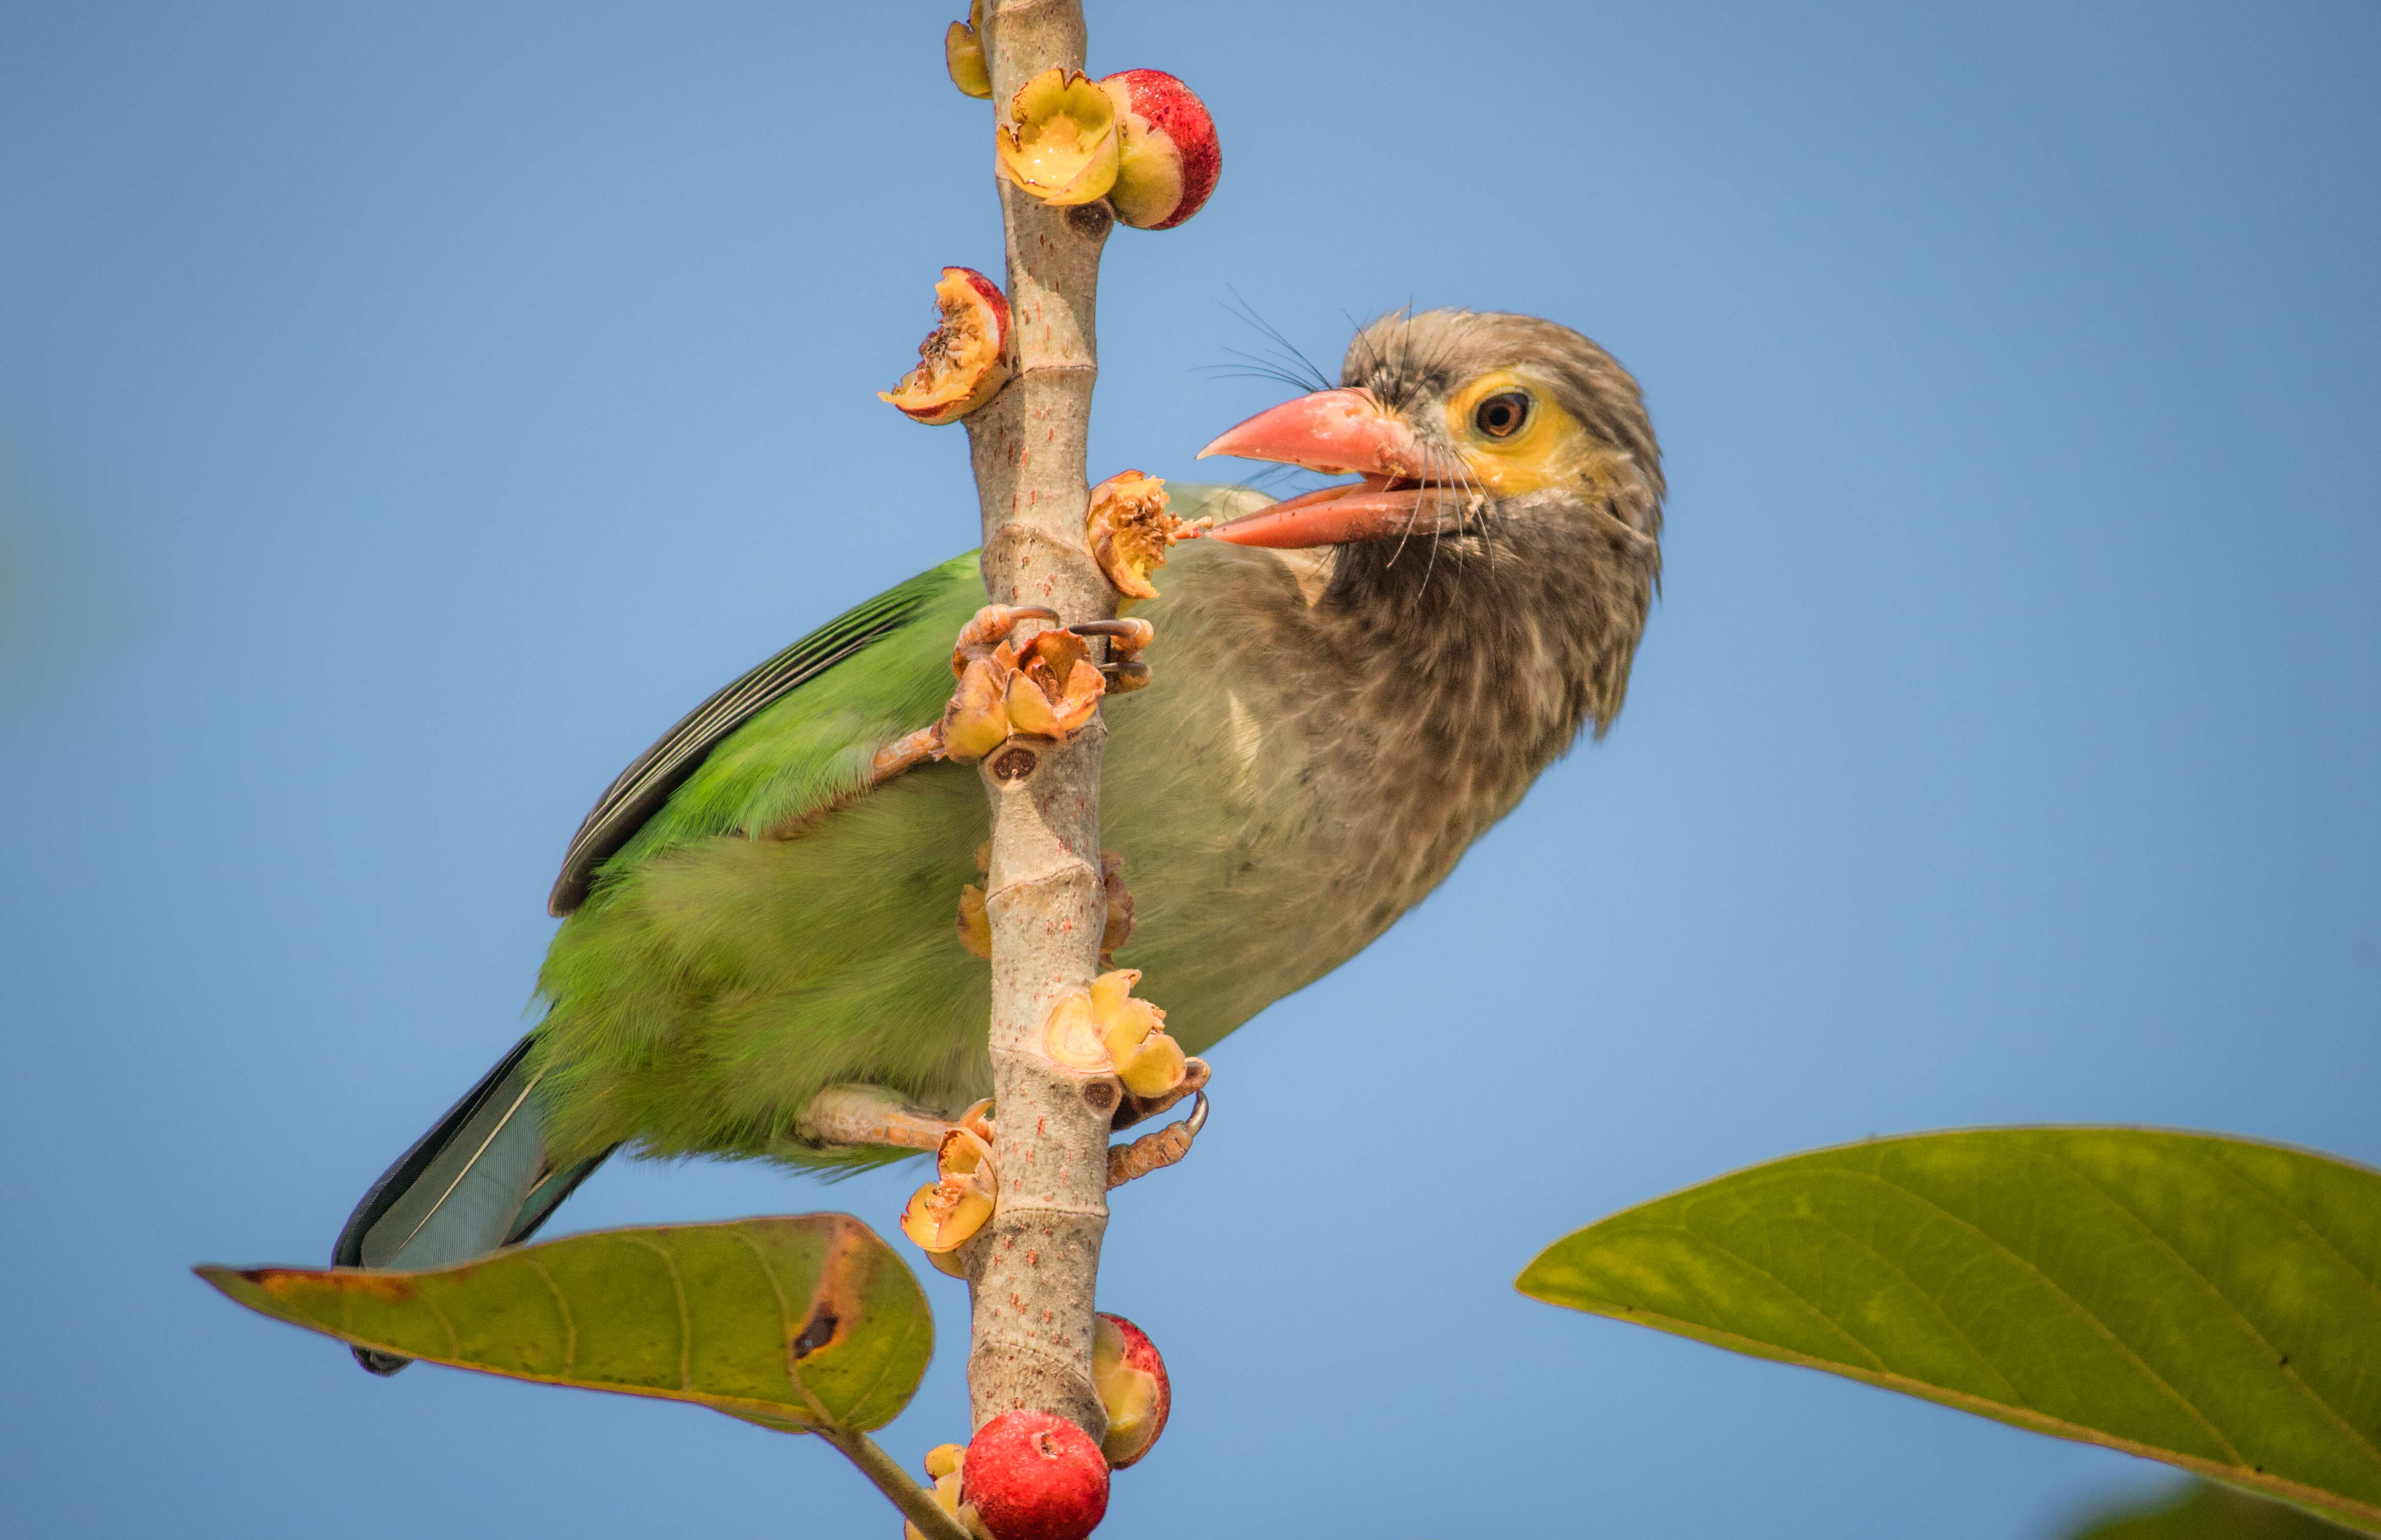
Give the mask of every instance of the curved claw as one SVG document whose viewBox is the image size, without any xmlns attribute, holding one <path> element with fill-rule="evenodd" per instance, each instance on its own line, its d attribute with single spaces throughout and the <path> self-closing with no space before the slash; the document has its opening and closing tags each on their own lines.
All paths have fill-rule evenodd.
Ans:
<svg viewBox="0 0 2381 1540">
<path fill-rule="evenodd" d="M 954 643 L 952 664 L 954 676 L 963 676 L 967 664 L 973 657 L 998 646 L 1020 623 L 1033 619 L 1055 624 L 1060 617 L 1055 610 L 1041 606 L 1013 606 L 995 604 L 984 606 L 963 626 Z"/>
<path fill-rule="evenodd" d="M 1139 653 L 1154 643 L 1155 628 L 1148 622 L 1135 617 L 1079 623 L 1067 628 L 1069 633 L 1082 637 L 1100 637 L 1111 640 L 1109 661 L 1100 666 L 1113 693 L 1123 694 L 1144 687 L 1151 680 L 1149 666 L 1139 661 Z"/>
<path fill-rule="evenodd" d="M 1083 637 L 1099 636 L 1118 638 L 1136 649 L 1148 646 L 1154 636 L 1154 627 L 1148 621 L 1135 618 L 1122 618 L 1075 623 L 1066 628 L 1073 634 Z"/>
<path fill-rule="evenodd" d="M 1181 1161 L 1188 1154 L 1207 1116 L 1208 1101 L 1203 1090 L 1197 1093 L 1192 1112 L 1186 1119 L 1171 1123 L 1128 1145 L 1109 1147 L 1107 1184 L 1110 1189 Z"/>
</svg>

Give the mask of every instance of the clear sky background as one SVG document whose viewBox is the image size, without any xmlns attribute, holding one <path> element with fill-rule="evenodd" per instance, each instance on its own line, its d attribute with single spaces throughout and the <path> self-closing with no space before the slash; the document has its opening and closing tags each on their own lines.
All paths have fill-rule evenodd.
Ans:
<svg viewBox="0 0 2381 1540">
<path fill-rule="evenodd" d="M 2033 1121 L 2137 1122 L 2260 1134 L 2381 1162 L 2381 826 L 2378 822 L 2381 12 L 2366 2 L 2243 6 L 1092 5 L 1093 67 L 1173 69 L 1212 103 L 1227 150 L 1219 194 L 1182 230 L 1117 234 L 1104 273 L 1094 469 L 1189 475 L 1198 444 L 1284 393 L 1227 369 L 1263 343 L 1232 296 L 1332 366 L 1355 319 L 1410 301 L 1544 313 L 1603 340 L 1646 384 L 1671 476 L 1667 585 L 1616 731 L 1557 765 L 1436 894 L 1363 956 L 1223 1045 L 1212 1132 L 1188 1164 L 1119 1195 L 1102 1302 L 1148 1326 L 1175 1370 L 1166 1440 L 1116 1485 L 1113 1534 L 2035 1537 L 2159 1469 L 1846 1383 L 1529 1304 L 1508 1284 L 1543 1243 L 1610 1211 L 1750 1162 L 1874 1133 Z M 187 1274 L 193 1261 L 318 1263 L 358 1194 L 519 1032 L 564 842 L 613 773 L 696 699 L 807 628 L 973 540 L 963 435 L 915 428 L 873 398 L 910 359 L 941 263 L 1000 266 L 984 107 L 945 84 L 937 38 L 958 3 L 827 6 L 0 5 L 0 789 L 10 817 L 1 895 L 0 1528 L 19 1535 L 895 1534 L 895 1520 L 831 1450 L 695 1411 L 420 1369 L 382 1383 L 329 1342 L 242 1314 Z M 847 1207 L 888 1230 L 914 1169 L 825 1189 L 757 1167 L 613 1165 L 572 1201 L 561 1228 Z M 904 1460 L 964 1431 L 961 1289 L 930 1273 L 946 1352 L 886 1444 Z"/>
</svg>

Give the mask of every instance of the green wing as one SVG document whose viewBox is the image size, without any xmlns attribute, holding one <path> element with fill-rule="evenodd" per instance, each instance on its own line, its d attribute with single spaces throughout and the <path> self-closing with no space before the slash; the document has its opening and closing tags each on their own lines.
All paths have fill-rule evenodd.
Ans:
<svg viewBox="0 0 2381 1540">
<path fill-rule="evenodd" d="M 632 840 L 729 737 L 804 685 L 932 612 L 951 608 L 946 601 L 975 582 L 976 561 L 971 553 L 923 573 L 813 631 L 707 698 L 629 765 L 604 792 L 571 840 L 549 899 L 549 913 L 566 916 L 586 901 L 600 867 Z"/>
<path fill-rule="evenodd" d="M 881 746 L 938 717 L 950 690 L 949 650 L 958 630 L 984 600 L 972 554 L 934 569 L 806 638 L 690 716 L 608 793 L 573 849 L 584 894 L 556 935 L 539 979 L 550 1005 L 531 1058 L 557 1162 L 632 1139 L 650 1154 L 734 1153 L 813 1162 L 817 1157 L 789 1146 L 794 1116 L 821 1085 L 868 1079 L 924 1100 L 981 1078 L 983 967 L 953 936 L 957 900 L 988 816 L 972 770 L 933 763 L 872 786 L 870 763 Z M 676 782 L 639 821 L 628 814 L 665 777 Z"/>
</svg>

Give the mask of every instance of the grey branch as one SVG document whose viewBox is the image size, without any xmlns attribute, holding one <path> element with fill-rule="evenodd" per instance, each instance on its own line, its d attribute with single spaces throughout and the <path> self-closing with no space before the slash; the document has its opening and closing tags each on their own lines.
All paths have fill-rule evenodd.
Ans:
<svg viewBox="0 0 2381 1540">
<path fill-rule="evenodd" d="M 963 1251 L 974 1300 L 969 1381 L 974 1426 L 1011 1409 L 1033 1408 L 1066 1416 L 1098 1440 L 1106 1422 L 1091 1376 L 1094 1290 L 1106 1215 L 1107 1139 L 1118 1088 L 1106 1077 L 1091 1084 L 1058 1068 L 1040 1052 L 1042 1028 L 1059 998 L 1087 987 L 1096 971 L 1105 906 L 1100 862 L 1099 796 L 1104 726 L 1097 721 L 1064 746 L 1046 749 L 1020 778 L 1013 750 L 991 757 L 984 768 L 993 827 L 986 906 L 993 937 L 991 1038 L 1000 1192 L 995 1218 Z M 993 601 L 1053 607 L 1068 623 L 1112 617 L 1115 596 L 1085 550 L 1086 443 L 1096 364 L 1093 317 L 1099 259 L 1113 219 L 1104 203 L 1056 210 L 999 182 L 1017 374 L 997 398 L 967 419 L 983 521 L 984 584 Z M 1082 68 L 1086 41 L 1080 0 L 998 0 L 984 18 L 995 115 L 1027 79 L 1051 67 Z"/>
</svg>

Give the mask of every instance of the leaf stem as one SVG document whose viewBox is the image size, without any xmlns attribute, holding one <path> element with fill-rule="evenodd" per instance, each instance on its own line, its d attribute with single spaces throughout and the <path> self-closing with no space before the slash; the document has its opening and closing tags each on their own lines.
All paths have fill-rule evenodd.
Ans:
<svg viewBox="0 0 2381 1540">
<path fill-rule="evenodd" d="M 883 1493 L 928 1540 L 974 1540 L 961 1523 L 935 1501 L 932 1493 L 923 1487 L 865 1433 L 826 1426 L 819 1428 L 819 1436 L 845 1455 Z"/>
</svg>

